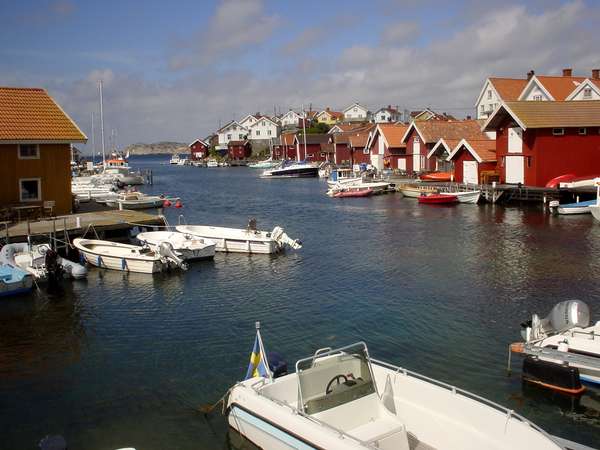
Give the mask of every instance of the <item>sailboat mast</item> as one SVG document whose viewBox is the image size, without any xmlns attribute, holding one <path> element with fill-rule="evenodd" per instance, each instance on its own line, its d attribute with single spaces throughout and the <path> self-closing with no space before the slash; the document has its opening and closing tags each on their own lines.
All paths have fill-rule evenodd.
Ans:
<svg viewBox="0 0 600 450">
<path fill-rule="evenodd" d="M 306 160 L 307 154 L 306 133 L 306 114 L 304 110 L 304 105 L 302 105 L 303 125 L 304 146 L 304 154 Z M 298 154 L 298 162 L 300 161 L 299 156 Z"/>
<path fill-rule="evenodd" d="M 92 148 L 92 162 L 95 166 L 95 155 L 96 151 L 95 140 L 94 118 L 94 113 L 92 110 L 91 115 L 91 128 Z"/>
<path fill-rule="evenodd" d="M 102 149 L 103 167 L 106 167 L 105 143 L 104 134 L 103 110 L 103 101 L 102 84 L 102 80 L 99 80 L 99 88 L 100 108 L 101 130 L 101 143 Z"/>
</svg>

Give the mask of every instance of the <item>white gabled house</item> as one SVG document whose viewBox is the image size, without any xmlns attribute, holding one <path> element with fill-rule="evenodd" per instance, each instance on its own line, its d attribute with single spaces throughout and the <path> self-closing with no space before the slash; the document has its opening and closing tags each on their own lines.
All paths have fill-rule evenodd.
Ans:
<svg viewBox="0 0 600 450">
<path fill-rule="evenodd" d="M 591 79 L 587 78 L 568 96 L 566 100 L 572 101 L 585 100 L 600 100 L 600 80 L 596 72 L 596 78 Z M 595 72 L 596 70 L 592 71 Z"/>
<path fill-rule="evenodd" d="M 264 116 L 257 119 L 255 123 L 249 127 L 249 131 L 248 138 L 251 140 L 267 140 L 271 139 L 278 138 L 280 134 L 280 129 L 279 125 L 268 117 Z"/>
<path fill-rule="evenodd" d="M 344 120 L 349 121 L 369 121 L 371 118 L 371 112 L 365 107 L 356 102 L 343 110 Z"/>
<path fill-rule="evenodd" d="M 249 114 L 241 120 L 239 122 L 240 125 L 248 129 L 258 121 L 258 117 L 261 117 L 258 115 Z"/>
<path fill-rule="evenodd" d="M 291 127 L 298 126 L 302 117 L 301 115 L 292 110 L 289 110 L 288 112 L 284 114 L 281 118 L 281 126 L 285 128 L 286 127 Z"/>
<path fill-rule="evenodd" d="M 230 122 L 221 128 L 217 131 L 218 139 L 218 148 L 227 148 L 228 143 L 231 141 L 236 141 L 245 140 L 249 133 L 249 130 L 241 125 L 240 123 L 234 120 Z"/>
<path fill-rule="evenodd" d="M 388 105 L 387 107 L 383 107 L 381 108 L 373 114 L 373 118 L 375 123 L 394 123 L 400 121 L 400 115 L 397 107 L 392 109 L 392 105 Z"/>
<path fill-rule="evenodd" d="M 505 78 L 490 77 L 485 81 L 482 89 L 477 99 L 475 107 L 477 119 L 484 119 L 490 116 L 497 107 L 504 101 L 516 101 L 527 83 L 527 79 Z"/>
</svg>

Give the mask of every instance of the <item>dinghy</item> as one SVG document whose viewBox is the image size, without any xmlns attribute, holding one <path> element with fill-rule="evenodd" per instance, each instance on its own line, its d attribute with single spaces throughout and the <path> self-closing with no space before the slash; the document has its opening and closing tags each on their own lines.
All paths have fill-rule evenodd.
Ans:
<svg viewBox="0 0 600 450">
<path fill-rule="evenodd" d="M 420 449 L 475 450 L 485 449 L 508 450 L 526 448 L 530 450 L 558 450 L 563 448 L 555 439 L 520 415 L 493 402 L 461 389 L 376 359 L 371 358 L 365 343 L 361 342 L 337 349 L 325 348 L 317 350 L 312 356 L 296 361 L 295 372 L 288 373 L 284 364 L 270 365 L 258 334 L 246 379 L 233 386 L 226 397 L 225 413 L 231 427 L 259 448 L 270 449 L 355 449 L 410 450 Z"/>
<path fill-rule="evenodd" d="M 73 241 L 74 245 L 89 264 L 102 268 L 132 272 L 147 273 L 154 273 L 163 271 L 171 267 L 178 267 L 185 270 L 187 267 L 184 261 L 180 257 L 176 255 L 171 245 L 167 242 L 162 242 L 156 251 L 148 247 L 137 246 L 109 241 L 77 238 Z"/>
<path fill-rule="evenodd" d="M 27 243 L 11 243 L 5 245 L 0 251 L 0 263 L 17 267 L 29 273 L 38 281 L 42 282 L 46 281 L 48 276 L 47 259 L 47 254 L 51 249 L 50 245 L 46 244 L 30 245 Z M 87 276 L 87 269 L 82 265 L 69 260 L 54 253 L 52 256 L 56 258 L 56 262 L 62 269 L 62 275 L 67 278 L 82 279 Z"/>
<path fill-rule="evenodd" d="M 590 206 L 596 204 L 596 200 L 591 200 L 587 201 L 577 202 L 565 204 L 561 204 L 557 201 L 551 201 L 549 204 L 550 209 L 560 215 L 591 214 Z"/>
<path fill-rule="evenodd" d="M 450 172 L 433 172 L 431 173 L 422 174 L 419 178 L 422 180 L 426 181 L 447 182 L 452 181 L 454 175 Z"/>
<path fill-rule="evenodd" d="M 120 209 L 145 209 L 158 208 L 162 207 L 164 202 L 168 200 L 171 202 L 176 202 L 180 198 L 166 198 L 159 196 L 152 196 L 144 194 L 140 192 L 129 192 L 120 194 L 118 198 L 110 199 L 106 202 L 107 206 L 116 207 Z"/>
<path fill-rule="evenodd" d="M 458 203 L 458 197 L 454 195 L 430 194 L 423 194 L 418 197 L 418 202 L 422 204 L 451 204 Z"/>
<path fill-rule="evenodd" d="M 457 197 L 458 202 L 462 203 L 477 204 L 480 198 L 481 194 L 481 190 L 473 190 L 469 191 L 447 192 L 440 192 L 440 195 L 453 196 Z"/>
<path fill-rule="evenodd" d="M 0 264 L 0 297 L 13 296 L 31 291 L 33 284 L 33 278 L 31 274 L 17 267 L 7 264 Z"/>
<path fill-rule="evenodd" d="M 369 188 L 357 188 L 350 187 L 337 191 L 330 190 L 326 194 L 335 198 L 358 197 L 366 197 L 370 196 L 374 193 L 373 189 Z"/>
<path fill-rule="evenodd" d="M 582 393 L 584 389 L 578 382 L 579 380 L 600 385 L 600 321 L 590 326 L 590 312 L 587 304 L 578 300 L 570 300 L 556 304 L 547 317 L 541 318 L 535 313 L 530 320 L 521 324 L 524 342 L 516 343 L 510 346 L 512 352 L 530 356 L 533 360 L 524 365 L 523 377 L 527 381 L 559 391 L 574 394 Z M 573 379 L 573 369 L 577 369 L 576 374 L 578 379 Z"/>
<path fill-rule="evenodd" d="M 216 243 L 210 240 L 179 232 L 165 231 L 140 232 L 135 238 L 143 244 L 147 244 L 156 251 L 160 246 L 162 242 L 168 242 L 173 248 L 175 254 L 185 261 L 190 260 L 210 259 L 214 257 Z"/>
<path fill-rule="evenodd" d="M 402 193 L 406 197 L 412 198 L 416 198 L 420 197 L 422 193 L 429 193 L 433 194 L 438 192 L 437 188 L 429 186 L 421 186 L 409 184 L 403 184 L 398 187 L 398 191 Z"/>
<path fill-rule="evenodd" d="M 256 230 L 255 222 L 251 222 L 246 229 L 240 229 L 221 227 L 194 225 L 180 225 L 175 228 L 179 232 L 214 241 L 216 245 L 215 251 L 226 252 L 251 253 L 270 254 L 280 252 L 287 246 L 293 249 L 298 249 L 302 247 L 301 241 L 290 238 L 281 227 L 276 227 L 270 232 Z"/>
</svg>

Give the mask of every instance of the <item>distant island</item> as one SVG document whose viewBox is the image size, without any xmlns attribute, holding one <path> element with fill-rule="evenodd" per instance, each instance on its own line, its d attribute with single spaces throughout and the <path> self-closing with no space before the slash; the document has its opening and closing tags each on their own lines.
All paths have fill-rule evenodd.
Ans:
<svg viewBox="0 0 600 450">
<path fill-rule="evenodd" d="M 145 155 L 164 154 L 187 153 L 189 152 L 188 144 L 177 142 L 158 142 L 149 144 L 143 143 L 137 143 L 129 145 L 123 150 L 126 155 L 128 151 L 130 155 Z"/>
</svg>

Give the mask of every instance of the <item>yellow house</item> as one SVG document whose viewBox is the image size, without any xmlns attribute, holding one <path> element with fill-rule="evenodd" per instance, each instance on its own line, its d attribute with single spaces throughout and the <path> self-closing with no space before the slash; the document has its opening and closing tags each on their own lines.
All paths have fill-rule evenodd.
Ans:
<svg viewBox="0 0 600 450">
<path fill-rule="evenodd" d="M 66 214 L 72 211 L 71 178 L 71 143 L 87 143 L 87 138 L 74 122 L 50 96 L 43 88 L 24 88 L 0 87 L 0 209 L 15 208 L 26 206 L 51 209 L 53 214 Z"/>
<path fill-rule="evenodd" d="M 329 125 L 334 125 L 342 121 L 343 121 L 344 115 L 342 112 L 333 111 L 328 108 L 322 111 L 315 115 L 315 119 L 320 123 L 323 123 Z"/>
</svg>

